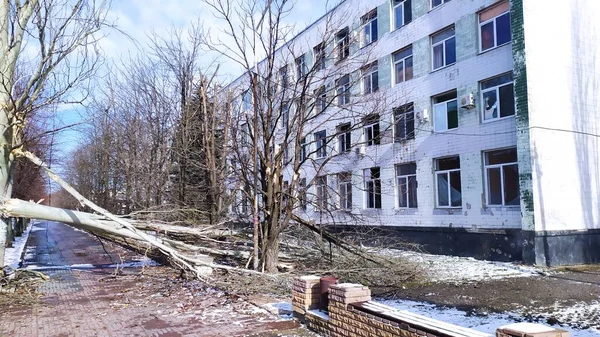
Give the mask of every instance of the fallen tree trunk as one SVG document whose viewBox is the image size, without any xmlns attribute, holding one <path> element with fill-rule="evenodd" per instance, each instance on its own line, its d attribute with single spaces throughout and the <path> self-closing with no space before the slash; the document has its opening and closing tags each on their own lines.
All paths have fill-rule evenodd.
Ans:
<svg viewBox="0 0 600 337">
<path fill-rule="evenodd" d="M 158 250 L 171 265 L 194 273 L 201 280 L 206 273 L 206 267 L 246 273 L 262 275 L 260 272 L 207 262 L 196 257 L 187 256 L 164 242 L 138 229 L 131 223 L 111 213 L 97 205 L 83 196 L 56 174 L 44 163 L 30 152 L 15 150 L 16 155 L 26 158 L 43 169 L 48 175 L 53 180 L 74 197 L 82 204 L 89 207 L 100 215 L 95 214 L 55 208 L 15 199 L 5 200 L 0 206 L 0 211 L 6 215 L 19 216 L 52 221 L 60 221 L 93 233 L 100 236 L 104 233 L 113 236 L 127 238 L 143 242 Z"/>
</svg>

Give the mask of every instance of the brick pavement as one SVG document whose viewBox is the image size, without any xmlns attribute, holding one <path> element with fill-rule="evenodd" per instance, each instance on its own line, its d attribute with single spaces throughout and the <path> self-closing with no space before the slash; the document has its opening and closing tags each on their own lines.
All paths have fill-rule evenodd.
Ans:
<svg viewBox="0 0 600 337">
<path fill-rule="evenodd" d="M 39 290 L 43 295 L 41 302 L 28 306 L 0 308 L 0 336 L 54 336 L 58 337 L 75 336 L 242 336 L 246 335 L 273 336 L 283 333 L 287 336 L 311 336 L 308 332 L 298 327 L 293 321 L 282 320 L 253 304 L 234 296 L 228 296 L 199 282 L 180 280 L 172 269 L 160 266 L 141 269 L 124 269 L 121 275 L 114 277 L 114 268 L 101 268 L 122 258 L 126 261 L 141 258 L 117 246 L 105 243 L 106 249 L 92 236 L 61 224 L 44 222 L 35 226 L 28 240 L 24 262 L 25 267 L 42 269 L 51 279 L 43 284 Z M 76 264 L 90 263 L 94 265 L 81 269 L 66 267 Z"/>
</svg>

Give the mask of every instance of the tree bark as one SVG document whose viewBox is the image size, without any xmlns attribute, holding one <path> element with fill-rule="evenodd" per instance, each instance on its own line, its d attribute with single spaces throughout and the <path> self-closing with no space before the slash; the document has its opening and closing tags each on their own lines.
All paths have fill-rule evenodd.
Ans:
<svg viewBox="0 0 600 337">
<path fill-rule="evenodd" d="M 264 249 L 262 253 L 263 261 L 263 271 L 269 273 L 278 273 L 278 267 L 277 269 L 279 258 L 279 239 L 278 235 L 270 235 L 267 239 Z"/>
</svg>

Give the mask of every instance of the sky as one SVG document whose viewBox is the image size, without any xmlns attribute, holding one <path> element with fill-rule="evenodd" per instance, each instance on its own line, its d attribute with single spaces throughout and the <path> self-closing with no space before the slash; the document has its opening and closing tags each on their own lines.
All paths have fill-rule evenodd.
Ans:
<svg viewBox="0 0 600 337">
<path fill-rule="evenodd" d="M 119 30 L 109 30 L 105 32 L 106 36 L 100 41 L 100 47 L 108 63 L 114 62 L 118 64 L 132 56 L 138 54 L 140 49 L 146 47 L 149 42 L 149 35 L 154 32 L 165 37 L 170 29 L 175 28 L 184 30 L 193 23 L 198 22 L 202 25 L 204 29 L 209 29 L 213 38 L 219 38 L 219 26 L 224 23 L 216 19 L 207 5 L 200 0 L 113 0 L 111 8 L 107 16 L 107 21 L 115 23 Z M 296 0 L 294 5 L 286 20 L 290 24 L 294 25 L 295 31 L 299 31 L 325 14 L 327 8 L 331 8 L 334 3 L 321 0 Z M 67 156 L 77 145 L 82 135 L 76 130 L 66 130 L 56 136 L 57 146 L 62 154 Z M 60 106 L 56 125 L 67 125 L 82 121 L 83 107 L 79 106 Z M 232 79 L 240 75 L 241 69 L 237 68 L 231 63 L 225 62 L 219 71 L 228 75 Z M 204 55 L 206 63 L 212 61 L 214 56 Z"/>
</svg>

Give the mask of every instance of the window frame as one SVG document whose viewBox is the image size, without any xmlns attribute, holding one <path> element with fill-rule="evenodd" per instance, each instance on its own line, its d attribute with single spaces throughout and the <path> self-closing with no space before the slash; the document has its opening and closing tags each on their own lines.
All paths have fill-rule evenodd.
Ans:
<svg viewBox="0 0 600 337">
<path fill-rule="evenodd" d="M 301 178 L 298 183 L 298 202 L 300 207 L 303 211 L 307 211 L 308 206 L 307 191 L 307 185 L 306 178 Z"/>
<path fill-rule="evenodd" d="M 337 133 L 338 149 L 338 153 L 345 153 L 350 152 L 352 148 L 351 135 L 351 123 L 345 123 L 337 126 L 338 135 Z"/>
<path fill-rule="evenodd" d="M 479 81 L 480 96 L 481 102 L 481 119 L 482 123 L 487 123 L 510 118 L 515 118 L 516 114 L 516 103 L 514 89 L 514 76 L 510 73 L 505 73 L 490 78 Z M 512 86 L 513 100 L 513 114 L 501 117 L 501 108 L 502 108 L 500 96 L 500 88 L 510 85 Z M 486 119 L 485 108 L 485 103 L 484 94 L 495 90 L 498 107 L 498 117 Z M 510 75 L 511 79 L 510 81 L 494 86 L 482 90 L 483 83 L 494 79 L 499 78 L 506 75 Z"/>
<path fill-rule="evenodd" d="M 404 141 L 415 139 L 415 119 L 414 104 L 415 103 L 411 102 L 398 107 L 393 109 L 394 127 L 394 142 L 398 143 Z M 400 121 L 403 121 L 403 127 L 405 136 L 401 138 L 398 134 L 398 125 Z M 412 122 L 412 135 L 409 131 L 409 126 Z M 398 119 L 399 115 L 403 115 L 404 118 Z M 411 115 L 410 118 L 407 118 L 409 114 Z"/>
<path fill-rule="evenodd" d="M 381 179 L 381 167 L 372 167 L 363 170 L 364 185 L 365 191 L 365 209 L 382 209 L 382 202 Z M 374 174 L 375 175 L 373 170 L 377 170 L 377 177 L 373 178 Z M 368 184 L 373 184 L 371 189 Z M 371 203 L 371 197 L 373 198 Z"/>
<path fill-rule="evenodd" d="M 454 156 L 439 158 L 435 158 L 435 169 L 434 173 L 435 185 L 435 202 L 436 208 L 441 209 L 457 209 L 462 208 L 462 178 L 460 173 L 461 169 L 460 164 L 460 156 Z M 452 206 L 451 189 L 451 178 L 450 174 L 453 172 L 459 172 L 459 178 L 461 181 L 461 206 Z M 439 204 L 439 193 L 440 189 L 439 187 L 438 176 L 443 174 L 446 175 L 448 183 L 447 193 L 448 199 L 448 206 L 442 205 Z M 440 160 L 448 159 L 451 158 L 458 158 L 459 166 L 458 168 L 442 170 L 438 170 L 438 164 Z"/>
<path fill-rule="evenodd" d="M 455 26 L 451 26 L 443 29 L 435 33 L 430 36 L 431 46 L 431 58 L 432 72 L 448 67 L 456 63 L 456 31 Z M 439 67 L 435 69 L 435 55 L 434 50 L 437 45 L 442 45 L 443 49 L 443 64 Z M 455 60 L 451 63 L 447 63 L 447 49 L 446 42 L 454 38 L 454 48 Z M 433 41 L 434 36 L 441 34 L 444 32 L 449 30 L 453 30 L 453 35 L 435 43 Z"/>
<path fill-rule="evenodd" d="M 394 79 L 393 83 L 396 85 L 410 80 L 414 78 L 414 62 L 412 66 L 413 70 L 410 78 L 407 78 L 406 73 L 406 61 L 410 58 L 413 63 L 413 57 L 412 44 L 396 51 L 392 55 L 392 65 L 393 69 L 392 71 Z M 398 73 L 396 69 L 397 65 L 402 63 L 403 67 L 403 77 L 402 81 L 398 81 Z M 395 55 L 399 54 L 408 50 L 410 49 L 410 55 L 406 56 L 399 60 L 395 60 Z"/>
<path fill-rule="evenodd" d="M 307 136 L 305 136 L 301 138 L 300 142 L 299 161 L 302 162 L 309 158 L 309 145 L 308 141 Z"/>
<path fill-rule="evenodd" d="M 297 79 L 299 82 L 302 78 L 302 77 L 306 75 L 308 69 L 306 63 L 306 58 L 304 53 L 297 58 L 295 59 L 296 73 Z"/>
<path fill-rule="evenodd" d="M 346 27 L 337 32 L 335 37 L 336 45 L 336 57 L 338 63 L 344 60 L 349 57 L 350 39 L 349 29 L 350 28 Z"/>
<path fill-rule="evenodd" d="M 440 4 L 434 6 L 432 2 L 436 0 L 430 0 L 429 2 L 430 6 L 430 10 L 432 10 L 441 6 L 451 1 L 452 0 L 439 0 L 441 1 Z"/>
<path fill-rule="evenodd" d="M 328 186 L 327 175 L 324 175 L 315 177 L 315 206 L 316 210 L 320 212 L 328 210 L 328 190 L 327 192 Z"/>
<path fill-rule="evenodd" d="M 316 113 L 319 114 L 325 111 L 327 107 L 327 94 L 325 86 L 323 85 L 314 90 L 315 102 Z"/>
<path fill-rule="evenodd" d="M 371 94 L 377 92 L 379 89 L 378 60 L 366 66 L 362 70 L 363 74 L 362 79 L 362 89 L 363 95 Z M 366 89 L 369 88 L 369 90 Z"/>
<path fill-rule="evenodd" d="M 514 205 L 506 205 L 505 200 L 505 195 L 504 172 L 503 168 L 506 166 L 516 166 L 518 175 L 518 156 L 516 160 L 517 161 L 498 164 L 488 164 L 488 154 L 501 151 L 510 150 L 514 149 L 516 155 L 517 153 L 517 147 L 509 147 L 511 148 L 498 149 L 485 151 L 483 152 L 484 168 L 484 190 L 486 199 L 485 199 L 487 207 L 499 207 L 516 208 L 520 207 L 520 204 Z M 490 204 L 490 195 L 489 176 L 488 169 L 494 169 L 499 167 L 501 174 L 500 173 L 501 183 L 501 196 L 502 204 Z M 518 191 L 519 195 L 520 195 L 520 190 Z"/>
<path fill-rule="evenodd" d="M 380 120 L 378 115 L 372 115 L 365 117 L 365 121 L 363 127 L 363 131 L 365 142 L 365 146 L 370 146 L 381 145 L 381 139 Z M 369 138 L 369 130 L 371 130 L 371 138 Z"/>
<path fill-rule="evenodd" d="M 497 6 L 500 6 L 504 3 L 499 3 L 501 4 L 494 5 L 478 13 L 478 20 L 479 24 L 478 29 L 479 49 L 479 53 L 483 53 L 500 47 L 508 44 L 512 42 L 512 35 L 510 40 L 506 42 L 499 45 L 497 39 L 497 19 L 505 15 L 509 15 L 509 24 L 510 22 L 510 9 L 485 21 L 481 21 L 480 18 L 481 13 L 485 12 Z M 482 27 L 493 21 L 493 34 L 494 46 L 483 50 Z M 510 25 L 509 27 L 510 31 L 512 28 Z M 509 30 L 509 34 L 511 33 Z"/>
<path fill-rule="evenodd" d="M 361 17 L 361 43 L 362 47 L 365 47 L 377 41 L 378 41 L 378 28 L 377 24 L 378 20 L 377 12 L 377 8 L 370 11 L 366 14 Z M 373 30 L 375 30 L 375 36 L 373 36 Z M 367 27 L 369 30 L 369 34 L 367 34 Z"/>
<path fill-rule="evenodd" d="M 396 201 L 396 207 L 400 209 L 411 209 L 418 208 L 417 191 L 418 185 L 416 177 L 416 162 L 409 163 L 397 164 L 394 166 L 395 172 L 396 192 L 397 196 Z M 412 178 L 415 182 L 414 189 L 415 187 L 415 204 L 413 205 L 410 204 L 410 187 L 409 180 Z M 406 174 L 401 174 L 398 169 L 403 166 L 408 166 L 410 165 L 414 166 L 414 173 Z M 405 179 L 406 189 L 406 194 L 403 196 L 401 192 L 401 185 L 400 180 Z M 407 206 L 401 206 L 401 199 L 404 197 Z"/>
<path fill-rule="evenodd" d="M 342 173 L 338 173 L 337 178 L 338 176 L 338 205 L 339 209 L 344 210 L 352 210 L 352 176 L 351 172 L 344 172 Z"/>
<path fill-rule="evenodd" d="M 278 72 L 280 80 L 280 84 L 282 89 L 286 89 L 290 87 L 291 86 L 291 82 L 289 76 L 289 68 L 287 64 L 286 64 L 279 68 Z"/>
<path fill-rule="evenodd" d="M 433 114 L 433 126 L 434 132 L 439 133 L 440 133 L 453 130 L 459 128 L 459 124 L 458 108 L 459 110 L 458 103 L 458 99 L 459 98 L 455 97 L 444 101 L 433 103 L 432 116 Z M 456 103 L 457 125 L 455 128 L 447 128 L 443 130 L 439 130 L 438 127 L 437 123 L 435 123 L 436 117 L 436 107 L 444 104 L 446 108 L 445 114 L 446 118 L 446 124 L 448 127 L 448 103 L 452 102 L 453 101 L 457 102 Z M 434 97 L 434 102 L 437 97 L 448 95 L 452 93 L 453 92 L 448 92 L 448 93 L 435 96 Z"/>
<path fill-rule="evenodd" d="M 338 106 L 342 106 L 346 105 L 350 103 L 350 78 L 349 74 L 347 74 L 343 76 L 336 80 L 336 93 Z"/>
<path fill-rule="evenodd" d="M 412 22 L 412 0 L 399 0 L 396 4 L 396 0 L 391 0 L 391 9 L 392 15 L 391 25 L 392 23 L 391 31 L 397 30 L 403 27 Z M 396 15 L 396 8 L 402 6 L 402 25 L 398 26 L 397 21 L 398 19 Z M 410 20 L 406 23 L 406 9 L 405 3 L 410 3 L 409 9 L 410 13 Z"/>
<path fill-rule="evenodd" d="M 325 43 L 323 42 L 322 42 L 313 47 L 314 63 L 314 65 L 317 71 L 326 69 Z"/>
<path fill-rule="evenodd" d="M 316 158 L 318 159 L 327 157 L 327 137 L 326 130 L 321 130 L 316 132 L 315 132 L 313 136 L 314 137 L 314 141 L 316 145 L 315 154 L 316 152 Z"/>
</svg>

